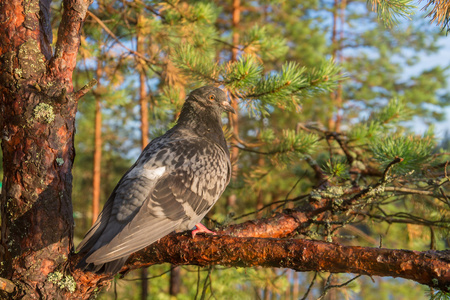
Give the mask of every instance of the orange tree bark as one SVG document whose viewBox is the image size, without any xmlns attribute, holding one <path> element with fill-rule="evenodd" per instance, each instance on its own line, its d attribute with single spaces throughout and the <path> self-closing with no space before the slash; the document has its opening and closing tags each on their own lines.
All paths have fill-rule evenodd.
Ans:
<svg viewBox="0 0 450 300">
<path fill-rule="evenodd" d="M 102 118 L 101 101 L 101 97 L 102 97 L 100 93 L 95 93 L 95 110 L 94 133 L 94 147 L 93 170 L 93 177 L 92 210 L 92 224 L 95 223 L 100 212 L 100 205 L 101 183 L 101 173 L 102 151 Z M 102 67 L 102 59 L 100 55 L 97 59 L 97 68 L 96 72 L 97 80 L 97 89 L 100 90 L 100 79 L 102 75 L 103 68 Z"/>
<path fill-rule="evenodd" d="M 175 264 L 182 265 L 190 264 L 202 266 L 219 265 L 238 267 L 248 267 L 261 266 L 266 267 L 289 268 L 299 271 L 323 271 L 335 273 L 352 273 L 370 275 L 399 277 L 412 280 L 430 286 L 446 290 L 450 289 L 450 251 L 427 251 L 423 252 L 407 250 L 398 250 L 352 246 L 343 246 L 338 244 L 302 239 L 282 239 L 221 236 L 200 236 L 194 240 L 188 234 L 178 234 L 168 236 L 148 248 L 133 255 L 129 261 L 125 271 L 129 269 L 139 268 L 145 265 L 156 264 L 169 261 Z"/>
<path fill-rule="evenodd" d="M 86 91 L 85 89 L 73 94 L 72 75 L 80 42 L 80 31 L 90 1 L 81 0 L 65 0 L 63 16 L 60 25 L 54 54 L 51 49 L 52 33 L 50 25 L 50 0 L 10 1 L 2 1 L 0 8 L 0 60 L 1 66 L 0 77 L 0 109 L 1 113 L 0 126 L 2 141 L 4 178 L 1 200 L 1 218 L 2 222 L 0 247 L 1 277 L 11 280 L 16 286 L 14 293 L 8 297 L 26 297 L 30 299 L 47 298 L 56 299 L 62 297 L 55 285 L 48 278 L 68 257 L 72 247 L 73 223 L 71 198 L 72 186 L 72 177 L 71 172 L 74 156 L 74 123 L 78 100 Z M 7 298 L 3 293 L 0 298 Z"/>
</svg>

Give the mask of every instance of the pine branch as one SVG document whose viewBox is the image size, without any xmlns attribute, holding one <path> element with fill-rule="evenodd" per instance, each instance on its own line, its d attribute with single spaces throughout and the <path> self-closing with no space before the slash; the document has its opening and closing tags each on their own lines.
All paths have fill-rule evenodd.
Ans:
<svg viewBox="0 0 450 300">
<path fill-rule="evenodd" d="M 193 240 L 189 234 L 181 233 L 168 235 L 158 242 L 132 255 L 121 273 L 126 273 L 131 270 L 163 263 L 170 263 L 178 265 L 190 265 L 207 266 L 220 265 L 232 267 L 253 267 L 257 266 L 287 268 L 302 272 L 309 271 L 315 271 L 337 273 L 352 273 L 373 276 L 388 276 L 399 277 L 415 281 L 445 291 L 449 291 L 450 281 L 450 251 L 423 251 L 398 250 L 352 246 L 343 246 L 338 244 L 312 240 L 294 239 L 252 238 L 233 237 L 226 235 L 219 235 L 213 236 L 199 235 Z M 72 274 L 77 283 L 77 290 L 70 296 L 79 299 L 87 299 L 87 283 L 94 283 L 98 286 L 104 284 L 113 277 L 103 274 L 99 275 L 74 269 Z"/>
<path fill-rule="evenodd" d="M 184 71 L 186 74 L 195 79 L 202 82 L 212 82 L 218 84 L 224 83 L 218 78 L 218 67 L 216 63 L 212 63 L 212 60 L 208 59 L 207 53 L 200 51 L 189 45 L 186 45 L 179 47 L 175 50 L 175 54 L 173 58 L 175 63 L 177 67 Z"/>
<path fill-rule="evenodd" d="M 411 5 L 412 1 L 410 0 L 368 0 L 372 7 L 372 10 L 377 12 L 379 19 L 383 21 L 386 26 L 391 27 L 394 25 L 398 24 L 398 17 L 402 17 L 408 19 L 409 19 L 409 16 L 413 14 L 414 5 Z"/>
<path fill-rule="evenodd" d="M 203 266 L 220 265 L 238 267 L 247 267 L 256 266 L 289 268 L 299 271 L 325 271 L 335 273 L 352 273 L 365 275 L 390 276 L 405 278 L 433 287 L 448 291 L 450 284 L 450 251 L 427 251 L 423 252 L 406 250 L 397 250 L 351 246 L 346 246 L 318 241 L 298 239 L 290 239 L 286 240 L 261 238 L 238 238 L 224 235 L 210 236 L 199 236 L 193 239 L 187 234 L 168 235 L 155 244 L 135 254 L 130 258 L 124 271 L 167 262 L 180 265 L 186 264 Z"/>
<path fill-rule="evenodd" d="M 447 32 L 450 31 L 450 2 L 446 0 L 428 0 L 426 5 L 425 5 L 423 9 L 428 9 L 432 7 L 431 11 L 427 14 L 427 17 L 431 18 L 431 22 L 435 22 L 443 28 L 447 27 Z"/>
</svg>

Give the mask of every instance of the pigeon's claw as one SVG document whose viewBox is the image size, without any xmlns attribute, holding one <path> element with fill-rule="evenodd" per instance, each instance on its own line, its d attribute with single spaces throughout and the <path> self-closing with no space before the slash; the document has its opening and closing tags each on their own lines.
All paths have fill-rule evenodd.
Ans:
<svg viewBox="0 0 450 300">
<path fill-rule="evenodd" d="M 206 228 L 203 224 L 199 223 L 197 224 L 196 225 L 196 229 L 192 231 L 192 238 L 195 238 L 196 234 L 199 233 L 207 233 L 215 235 L 217 235 L 217 233 Z"/>
</svg>

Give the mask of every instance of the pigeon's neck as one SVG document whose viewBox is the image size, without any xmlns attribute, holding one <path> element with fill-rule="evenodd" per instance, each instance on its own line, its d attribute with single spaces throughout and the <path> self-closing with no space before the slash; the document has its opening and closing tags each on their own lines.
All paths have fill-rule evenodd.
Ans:
<svg viewBox="0 0 450 300">
<path fill-rule="evenodd" d="M 178 119 L 176 127 L 180 130 L 186 129 L 198 136 L 207 138 L 213 141 L 222 146 L 226 150 L 227 148 L 225 139 L 223 133 L 222 129 L 221 112 L 217 110 L 208 110 L 201 106 L 197 104 L 185 103 Z M 197 107 L 193 107 L 194 104 Z"/>
</svg>

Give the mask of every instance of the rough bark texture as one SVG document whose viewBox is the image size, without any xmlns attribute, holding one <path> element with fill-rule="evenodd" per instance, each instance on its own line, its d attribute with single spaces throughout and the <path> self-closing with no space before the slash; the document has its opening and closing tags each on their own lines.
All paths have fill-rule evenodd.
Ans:
<svg viewBox="0 0 450 300">
<path fill-rule="evenodd" d="M 238 267 L 253 267 L 257 266 L 289 268 L 298 271 L 323 271 L 335 273 L 352 273 L 370 275 L 400 277 L 445 290 L 450 287 L 450 251 L 427 251 L 423 252 L 407 250 L 398 250 L 352 246 L 344 246 L 332 243 L 301 239 L 238 238 L 227 236 L 200 236 L 193 241 L 188 234 L 178 234 L 169 236 L 144 251 L 140 251 L 131 257 L 127 266 L 130 269 L 139 268 L 145 265 L 156 264 L 170 261 L 174 264 L 183 265 L 189 264 L 202 266 L 219 265 Z"/>
<path fill-rule="evenodd" d="M 79 33 L 89 2 L 85 1 L 64 1 L 64 16 L 60 28 L 55 56 L 51 54 L 50 1 L 29 0 L 31 1 L 5 1 L 0 6 L 0 14 L 3 22 L 0 28 L 0 53 L 1 57 L 0 100 L 4 180 L 1 201 L 2 226 L 0 256 L 2 263 L 0 272 L 2 277 L 9 279 L 17 285 L 13 296 L 33 299 L 44 298 L 50 294 L 53 299 L 63 297 L 48 276 L 66 261 L 72 246 L 73 222 L 71 198 L 72 180 L 71 172 L 74 155 L 73 138 L 77 98 L 72 93 L 72 76 L 79 44 Z"/>
</svg>

